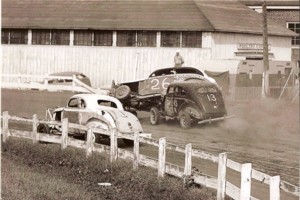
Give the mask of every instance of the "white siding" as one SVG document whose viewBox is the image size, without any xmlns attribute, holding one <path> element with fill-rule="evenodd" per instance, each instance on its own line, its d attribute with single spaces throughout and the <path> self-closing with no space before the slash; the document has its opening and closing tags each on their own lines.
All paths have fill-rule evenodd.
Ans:
<svg viewBox="0 0 300 200">
<path fill-rule="evenodd" d="M 173 59 L 177 48 L 146 48 L 124 47 L 102 47 L 80 46 L 60 46 L 30 45 L 2 45 L 2 74 L 39 74 L 43 75 L 56 72 L 67 71 L 78 71 L 83 73 L 90 77 L 93 86 L 96 87 L 110 86 L 113 79 L 117 83 L 123 81 L 130 81 L 147 77 L 153 70 L 161 68 L 173 66 Z M 206 60 L 210 58 L 210 49 L 189 48 L 179 50 L 185 61 L 185 66 L 190 66 L 197 67 L 201 65 L 201 60 Z M 136 64 L 137 65 L 136 76 L 135 74 Z"/>
<path fill-rule="evenodd" d="M 244 59 L 244 57 L 235 56 L 235 52 L 237 52 L 237 44 L 242 43 L 252 43 L 261 44 L 263 43 L 263 39 L 262 35 L 245 34 L 229 33 L 212 33 L 212 40 L 210 44 L 212 51 L 211 57 L 215 59 Z M 291 61 L 291 37 L 269 36 L 268 41 L 270 48 L 270 53 L 274 53 L 274 58 L 271 59 L 275 60 L 286 61 Z"/>
</svg>

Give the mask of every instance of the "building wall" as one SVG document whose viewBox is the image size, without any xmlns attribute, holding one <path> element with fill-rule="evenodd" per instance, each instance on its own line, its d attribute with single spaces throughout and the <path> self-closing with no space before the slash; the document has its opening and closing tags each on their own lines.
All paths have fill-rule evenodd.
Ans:
<svg viewBox="0 0 300 200">
<path fill-rule="evenodd" d="M 79 71 L 91 78 L 92 87 L 109 87 L 114 79 L 116 83 L 128 81 L 145 78 L 153 71 L 160 68 L 170 67 L 174 65 L 173 60 L 175 53 L 178 48 L 156 47 L 111 47 L 89 46 L 67 46 L 45 45 L 2 45 L 2 74 L 22 74 L 43 75 L 57 72 L 68 71 Z M 257 35 L 226 33 L 203 33 L 202 38 L 203 44 L 202 48 L 180 48 L 180 53 L 183 57 L 185 61 L 184 66 L 189 66 L 211 71 L 230 71 L 230 73 L 235 73 L 239 62 L 245 58 L 236 56 L 237 46 L 238 43 L 262 43 L 262 37 Z M 275 55 L 273 60 L 290 61 L 291 55 L 291 42 L 289 37 L 269 37 L 269 43 L 271 46 L 271 52 Z"/>
<path fill-rule="evenodd" d="M 238 52 L 237 46 L 239 43 L 258 44 L 263 44 L 263 40 L 262 35 L 245 34 L 231 33 L 212 33 L 211 47 L 211 57 L 214 59 L 231 59 L 244 60 L 246 57 L 236 56 L 235 52 Z M 270 53 L 274 53 L 274 58 L 270 58 L 273 60 L 286 61 L 291 61 L 291 37 L 269 36 L 268 41 L 270 48 Z"/>
<path fill-rule="evenodd" d="M 38 45 L 2 45 L 2 74 L 21 74 L 42 75 L 64 71 L 78 71 L 83 73 L 90 77 L 93 87 L 99 87 L 110 86 L 113 80 L 119 82 L 145 78 L 153 71 L 160 68 L 169 67 L 173 66 L 173 59 L 177 48 L 151 48 L 145 47 L 141 48 L 133 47 L 102 47 L 80 46 L 60 46 Z M 181 54 L 185 61 L 184 66 L 200 66 L 202 60 L 206 60 L 210 58 L 210 51 L 207 49 L 193 48 L 181 48 Z"/>
</svg>

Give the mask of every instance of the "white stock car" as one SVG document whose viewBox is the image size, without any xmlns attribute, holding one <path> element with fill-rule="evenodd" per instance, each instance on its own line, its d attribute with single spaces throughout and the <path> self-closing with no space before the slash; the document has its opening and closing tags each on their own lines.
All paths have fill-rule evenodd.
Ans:
<svg viewBox="0 0 300 200">
<path fill-rule="evenodd" d="M 92 126 L 104 130 L 109 130 L 108 122 L 111 126 L 116 128 L 118 132 L 122 133 L 126 133 L 133 134 L 136 132 L 143 133 L 142 127 L 139 121 L 136 116 L 129 112 L 125 111 L 120 101 L 113 97 L 105 95 L 93 94 L 76 94 L 70 98 L 66 107 L 60 107 L 53 109 L 47 109 L 46 116 L 47 120 L 56 121 L 60 121 L 65 118 L 68 118 L 69 123 L 73 123 L 81 125 L 84 125 L 88 127 Z M 61 127 L 56 125 L 49 126 L 46 124 L 40 123 L 37 128 L 37 131 L 41 133 L 48 133 L 53 134 L 57 132 L 61 132 Z M 86 132 L 78 129 L 72 129 L 71 132 L 75 137 L 81 136 L 81 137 L 85 138 Z M 99 142 L 102 137 L 108 137 L 103 135 L 95 134 L 95 142 Z M 124 139 L 123 140 L 125 144 L 132 144 L 132 141 Z"/>
</svg>

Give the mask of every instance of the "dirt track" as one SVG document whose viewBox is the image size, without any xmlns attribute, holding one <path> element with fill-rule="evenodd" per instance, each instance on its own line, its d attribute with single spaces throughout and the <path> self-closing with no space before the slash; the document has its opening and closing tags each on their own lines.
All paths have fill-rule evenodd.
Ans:
<svg viewBox="0 0 300 200">
<path fill-rule="evenodd" d="M 280 175 L 281 179 L 296 185 L 299 185 L 299 117 L 299 104 L 291 104 L 287 102 L 281 102 L 275 100 L 259 101 L 236 104 L 227 104 L 227 108 L 230 114 L 234 114 L 236 117 L 225 122 L 212 125 L 198 126 L 188 130 L 183 130 L 176 121 L 163 121 L 159 126 L 150 126 L 148 113 L 144 112 L 138 113 L 145 132 L 152 133 L 152 137 L 157 139 L 161 137 L 166 137 L 167 141 L 172 143 L 184 145 L 192 143 L 193 147 L 216 155 L 222 152 L 227 152 L 230 159 L 242 163 L 251 162 L 254 168 L 270 175 Z M 45 108 L 65 105 L 67 100 L 72 93 L 53 93 L 33 91 L 2 90 L 2 111 L 8 110 L 11 115 L 30 117 L 34 114 L 38 114 L 39 119 L 44 118 L 45 112 Z M 194 164 L 198 168 L 203 172 L 211 172 L 217 166 L 211 166 L 206 164 L 207 162 L 193 160 Z M 183 158 L 168 154 L 170 160 L 181 163 Z M 141 150 L 153 154 L 157 153 L 146 146 Z M 299 199 L 289 195 L 281 199 Z M 238 185 L 239 177 L 232 181 Z M 267 199 L 265 195 L 260 197 L 258 193 L 258 198 Z M 253 194 L 257 193 L 252 189 Z"/>
</svg>

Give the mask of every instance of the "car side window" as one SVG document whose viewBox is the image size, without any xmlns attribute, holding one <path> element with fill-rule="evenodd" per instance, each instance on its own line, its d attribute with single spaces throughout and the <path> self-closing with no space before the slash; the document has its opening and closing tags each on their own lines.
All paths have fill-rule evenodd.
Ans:
<svg viewBox="0 0 300 200">
<path fill-rule="evenodd" d="M 73 98 L 69 101 L 68 106 L 68 107 L 75 108 L 79 107 L 78 106 L 78 99 L 77 98 Z"/>
<path fill-rule="evenodd" d="M 79 102 L 80 102 L 78 106 L 78 108 L 82 108 L 80 109 L 86 108 L 86 102 L 82 99 L 80 99 Z"/>
<path fill-rule="evenodd" d="M 174 92 L 174 87 L 170 87 L 167 93 L 168 94 L 173 94 Z"/>
<path fill-rule="evenodd" d="M 110 107 L 117 108 L 117 106 L 114 102 L 102 100 L 98 100 L 98 105 L 101 106 L 105 106 Z"/>
<path fill-rule="evenodd" d="M 186 92 L 183 88 L 179 87 L 176 87 L 175 90 L 175 96 L 186 96 Z"/>
</svg>

